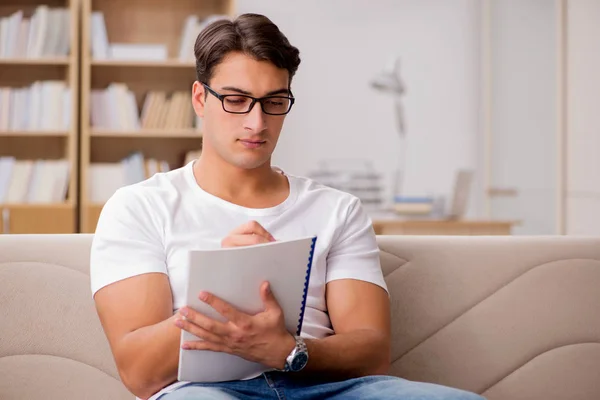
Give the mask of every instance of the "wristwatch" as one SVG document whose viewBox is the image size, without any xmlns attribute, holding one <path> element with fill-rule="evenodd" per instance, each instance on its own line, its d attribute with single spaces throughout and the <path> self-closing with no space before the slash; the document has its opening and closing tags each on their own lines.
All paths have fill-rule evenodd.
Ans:
<svg viewBox="0 0 600 400">
<path fill-rule="evenodd" d="M 295 336 L 296 344 L 295 348 L 291 351 L 290 355 L 286 358 L 286 362 L 283 371 L 286 372 L 297 372 L 302 370 L 306 366 L 309 357 L 307 347 L 303 339 L 299 336 Z"/>
</svg>

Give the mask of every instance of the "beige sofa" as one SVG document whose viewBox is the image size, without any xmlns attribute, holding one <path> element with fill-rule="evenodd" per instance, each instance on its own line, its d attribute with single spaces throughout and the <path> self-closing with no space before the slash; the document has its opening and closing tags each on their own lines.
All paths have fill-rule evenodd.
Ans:
<svg viewBox="0 0 600 400">
<path fill-rule="evenodd" d="M 390 373 L 410 379 L 435 382 L 481 393 L 489 399 L 600 400 L 600 238 L 536 237 L 433 237 L 383 236 L 378 238 L 382 252 L 382 265 L 391 291 L 393 319 L 393 363 Z M 0 398 L 4 400 L 49 399 L 132 399 L 119 380 L 110 351 L 96 316 L 89 288 L 88 263 L 91 235 L 0 235 Z"/>
</svg>

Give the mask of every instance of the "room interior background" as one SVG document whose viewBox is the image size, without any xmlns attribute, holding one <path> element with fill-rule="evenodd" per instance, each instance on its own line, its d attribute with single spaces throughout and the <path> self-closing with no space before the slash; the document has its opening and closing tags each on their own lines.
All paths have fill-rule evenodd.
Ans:
<svg viewBox="0 0 600 400">
<path fill-rule="evenodd" d="M 69 155 L 72 169 L 69 198 L 55 207 L 2 205 L 3 228 L 21 217 L 32 227 L 40 218 L 71 219 L 76 226 L 89 225 L 84 231 L 91 231 L 102 203 L 89 201 L 90 163 L 117 162 L 137 148 L 175 165 L 178 155 L 196 149 L 198 129 L 171 124 L 142 130 L 145 140 L 137 138 L 135 120 L 125 129 L 92 129 L 80 110 L 93 109 L 92 89 L 107 89 L 111 83 L 126 82 L 127 88 L 116 86 L 115 91 L 131 89 L 141 114 L 148 90 L 188 91 L 188 80 L 193 78 L 193 63 L 176 61 L 187 16 L 197 11 L 198 15 L 256 12 L 269 16 L 301 51 L 302 64 L 292 85 L 297 102 L 289 116 L 273 164 L 296 175 L 311 175 L 326 161 L 342 159 L 358 165 L 370 165 L 381 177 L 384 201 L 390 201 L 398 157 L 405 154 L 402 195 L 443 197 L 447 208 L 452 200 L 456 172 L 465 168 L 474 172 L 465 219 L 515 221 L 514 234 L 596 234 L 600 232 L 600 184 L 593 177 L 600 168 L 593 151 L 600 148 L 600 117 L 594 108 L 600 88 L 598 44 L 600 34 L 600 2 L 589 0 L 381 0 L 374 2 L 334 0 L 309 0 L 293 7 L 275 0 L 243 0 L 206 3 L 201 11 L 193 0 L 180 0 L 164 23 L 153 37 L 150 21 L 156 21 L 162 0 L 117 2 L 113 0 L 52 0 L 48 5 L 70 7 L 72 44 L 77 50 L 67 57 L 44 63 L 25 57 L 6 57 L 6 45 L 0 46 L 0 87 L 20 88 L 41 79 L 62 79 L 71 90 L 72 125 L 64 138 L 18 136 L 4 128 L 0 134 L 0 156 L 35 157 Z M 158 40 L 162 34 L 169 46 L 168 61 L 140 62 L 95 61 L 92 52 L 93 33 L 91 11 L 105 10 L 108 42 Z M 393 99 L 368 84 L 394 56 L 401 60 L 401 77 L 407 88 L 402 100 L 407 133 L 404 144 L 398 140 Z M 4 0 L 0 4 L 0 18 L 7 19 L 20 8 L 31 14 L 39 3 Z"/>
</svg>

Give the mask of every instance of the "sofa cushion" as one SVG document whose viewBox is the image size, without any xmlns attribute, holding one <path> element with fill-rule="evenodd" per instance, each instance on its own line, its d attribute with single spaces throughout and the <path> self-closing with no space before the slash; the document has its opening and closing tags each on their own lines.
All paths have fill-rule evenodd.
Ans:
<svg viewBox="0 0 600 400">
<path fill-rule="evenodd" d="M 47 399 L 87 399 L 92 400 L 123 399 L 132 400 L 132 396 L 124 391 L 123 386 L 119 380 L 90 365 L 71 359 L 48 355 L 32 354 L 30 355 L 17 355 L 0 358 L 0 392 L 2 400 Z"/>
</svg>

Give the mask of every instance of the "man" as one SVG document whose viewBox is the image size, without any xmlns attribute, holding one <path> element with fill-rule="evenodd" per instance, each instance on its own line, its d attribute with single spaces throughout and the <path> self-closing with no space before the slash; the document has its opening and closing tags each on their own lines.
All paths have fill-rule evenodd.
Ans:
<svg viewBox="0 0 600 400">
<path fill-rule="evenodd" d="M 158 174 L 147 180 L 118 190 L 104 207 L 98 223 L 91 254 L 92 292 L 123 383 L 138 397 L 166 400 L 255 398 L 268 399 L 348 399 L 481 399 L 476 395 L 440 386 L 413 382 L 385 376 L 390 360 L 390 319 L 389 300 L 379 263 L 377 244 L 370 221 L 357 198 L 272 168 L 271 160 L 285 117 L 295 103 L 290 84 L 300 62 L 299 53 L 272 22 L 261 15 L 245 14 L 232 21 L 220 20 L 207 27 L 199 36 L 195 45 L 197 80 L 193 86 L 193 107 L 204 123 L 203 151 L 199 159 L 171 172 Z M 200 298 L 228 318 L 226 324 L 209 319 L 183 304 L 184 285 L 182 274 L 188 249 L 242 246 L 318 234 L 301 338 L 297 338 L 285 330 L 282 311 L 265 282 L 260 289 L 265 311 L 255 315 L 245 315 L 211 294 L 199 294 Z M 182 328 L 204 340 L 181 344 L 186 348 L 230 353 L 265 365 L 265 374 L 239 381 L 208 384 L 176 382 Z"/>
</svg>

